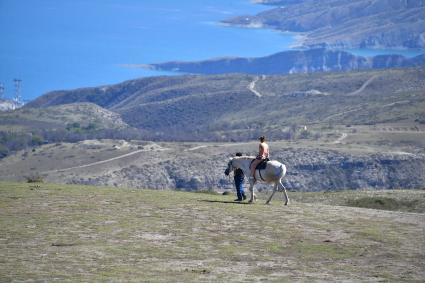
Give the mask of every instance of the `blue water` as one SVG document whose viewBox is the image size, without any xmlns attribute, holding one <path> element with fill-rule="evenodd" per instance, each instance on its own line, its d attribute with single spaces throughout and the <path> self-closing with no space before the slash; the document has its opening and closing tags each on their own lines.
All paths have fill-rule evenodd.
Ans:
<svg viewBox="0 0 425 283">
<path fill-rule="evenodd" d="M 217 23 L 221 20 L 244 14 L 255 14 L 271 7 L 252 4 L 250 0 L 187 0 L 183 1 L 167 0 L 4 0 L 0 0 L 0 83 L 4 84 L 6 97 L 12 97 L 14 91 L 13 78 L 22 79 L 22 94 L 24 99 L 31 100 L 49 91 L 110 84 L 145 76 L 172 74 L 129 67 L 127 65 L 154 63 L 177 60 L 199 60 L 225 56 L 256 57 L 268 55 L 288 49 L 295 42 L 292 35 L 264 29 L 247 29 L 223 26 Z M 353 50 L 356 54 L 369 56 L 383 53 L 375 50 Z M 400 51 L 403 55 L 414 56 L 414 51 Z"/>
<path fill-rule="evenodd" d="M 32 0 L 0 0 L 0 83 L 4 83 L 6 96 L 11 97 L 14 91 L 13 78 L 22 79 L 22 94 L 25 99 L 30 100 L 50 90 L 66 89 L 115 83 L 134 78 L 168 73 L 125 67 L 126 64 L 139 64 L 178 60 L 195 60 L 226 56 L 263 56 L 286 49 L 293 41 L 292 36 L 269 30 L 226 27 L 217 23 L 221 20 L 243 14 L 255 14 L 270 7 L 252 4 L 249 0 L 189 0 L 183 1 L 165 0 Z"/>
</svg>

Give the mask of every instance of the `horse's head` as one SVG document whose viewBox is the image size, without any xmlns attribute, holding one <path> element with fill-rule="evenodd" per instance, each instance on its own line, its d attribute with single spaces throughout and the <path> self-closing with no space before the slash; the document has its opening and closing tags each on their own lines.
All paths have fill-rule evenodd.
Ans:
<svg viewBox="0 0 425 283">
<path fill-rule="evenodd" d="M 227 176 L 229 175 L 232 170 L 233 172 L 234 167 L 233 166 L 233 157 L 228 163 L 227 167 L 224 173 L 225 173 L 226 177 Z"/>
</svg>

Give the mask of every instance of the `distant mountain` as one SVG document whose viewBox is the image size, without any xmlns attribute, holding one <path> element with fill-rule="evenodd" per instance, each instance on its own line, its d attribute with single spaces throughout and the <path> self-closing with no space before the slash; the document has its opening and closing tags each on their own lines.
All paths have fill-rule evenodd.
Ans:
<svg viewBox="0 0 425 283">
<path fill-rule="evenodd" d="M 151 69 L 176 71 L 186 73 L 209 74 L 236 73 L 261 74 L 285 74 L 336 71 L 345 71 L 402 67 L 421 66 L 425 66 L 425 55 L 421 55 L 410 59 L 400 55 L 380 55 L 372 57 L 368 57 L 356 56 L 348 52 L 337 50 L 332 50 L 321 48 L 315 49 L 286 51 L 264 57 L 252 58 L 220 58 L 195 62 L 181 62 L 177 61 L 149 65 Z"/>
<path fill-rule="evenodd" d="M 354 1 L 350 0 L 261 0 L 255 2 L 265 4 L 276 5 L 280 7 L 262 12 L 254 16 L 250 15 L 241 16 L 224 21 L 227 24 L 249 27 L 265 27 L 277 29 L 282 31 L 301 32 L 302 36 L 298 44 L 307 47 L 327 46 L 336 47 L 365 48 L 425 48 L 425 0 L 358 0 Z"/>
<path fill-rule="evenodd" d="M 425 86 L 423 82 L 425 75 L 425 68 L 407 68 L 403 69 L 338 73 L 321 73 L 278 76 L 263 76 L 237 74 L 227 75 L 160 77 L 139 79 L 105 87 L 60 91 L 49 93 L 27 104 L 25 108 L 35 107 L 39 108 L 76 102 L 91 102 L 119 114 L 125 123 L 142 130 L 144 139 L 159 140 L 191 140 L 204 141 L 227 140 L 249 140 L 263 132 L 277 139 L 286 139 L 291 137 L 294 125 L 325 124 L 333 123 L 347 125 L 385 123 L 391 121 L 425 121 Z M 394 108 L 398 111 L 388 111 Z"/>
</svg>

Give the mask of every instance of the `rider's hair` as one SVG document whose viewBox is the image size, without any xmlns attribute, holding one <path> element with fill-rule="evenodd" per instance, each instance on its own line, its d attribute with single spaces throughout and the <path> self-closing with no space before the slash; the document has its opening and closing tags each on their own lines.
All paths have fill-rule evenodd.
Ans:
<svg viewBox="0 0 425 283">
<path fill-rule="evenodd" d="M 266 140 L 265 136 L 262 136 L 258 139 L 262 142 L 264 142 Z"/>
</svg>

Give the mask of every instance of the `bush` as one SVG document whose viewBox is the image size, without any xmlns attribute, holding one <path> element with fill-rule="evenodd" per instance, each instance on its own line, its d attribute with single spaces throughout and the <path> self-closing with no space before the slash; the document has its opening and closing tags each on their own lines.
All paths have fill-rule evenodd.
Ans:
<svg viewBox="0 0 425 283">
<path fill-rule="evenodd" d="M 39 175 L 36 175 L 32 176 L 26 177 L 27 183 L 43 183 L 44 181 L 43 177 Z"/>
<path fill-rule="evenodd" d="M 44 140 L 42 136 L 38 135 L 32 135 L 32 142 L 31 140 L 32 145 L 40 145 L 44 143 Z"/>
<path fill-rule="evenodd" d="M 9 153 L 9 152 L 8 148 L 7 148 L 1 144 L 0 145 L 0 159 L 7 156 Z"/>
</svg>

